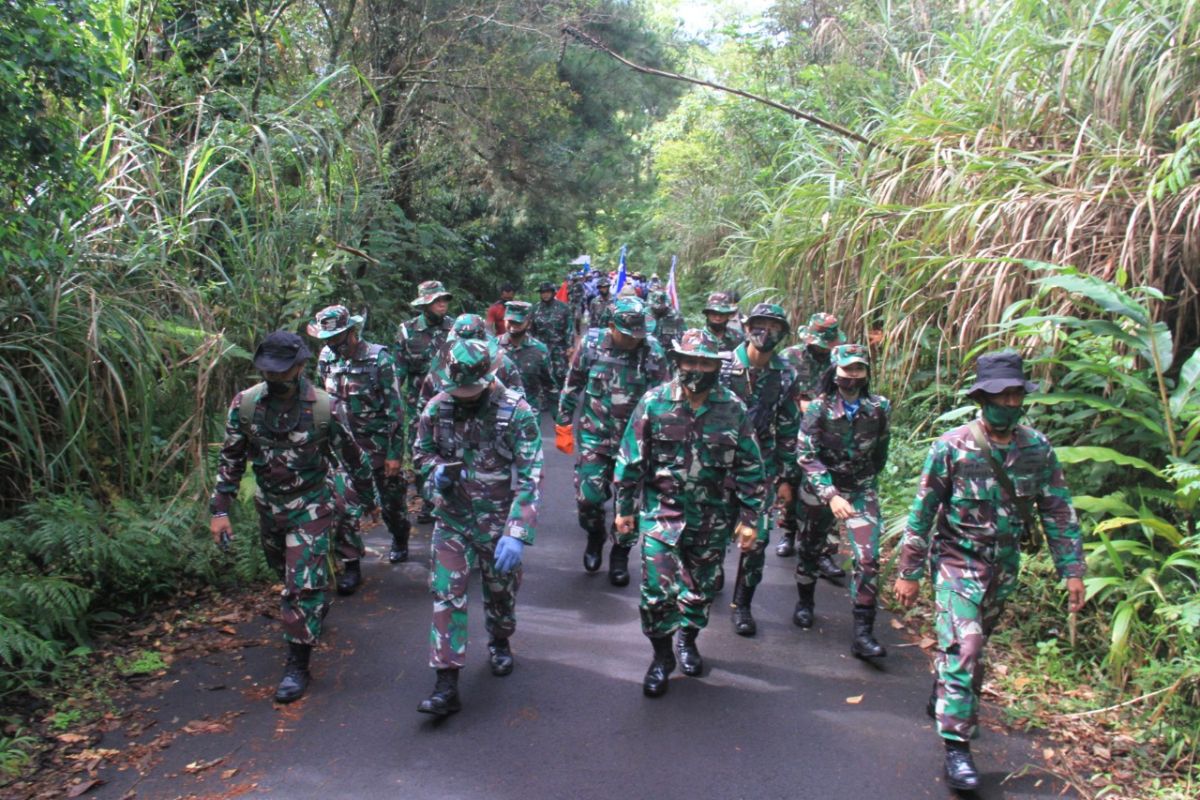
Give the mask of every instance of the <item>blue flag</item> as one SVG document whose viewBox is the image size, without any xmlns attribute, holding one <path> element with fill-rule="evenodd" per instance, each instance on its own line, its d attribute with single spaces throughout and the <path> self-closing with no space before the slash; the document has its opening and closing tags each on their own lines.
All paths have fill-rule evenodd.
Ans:
<svg viewBox="0 0 1200 800">
<path fill-rule="evenodd" d="M 619 295 L 626 281 L 627 276 L 626 271 L 626 246 L 622 245 L 620 252 L 616 289 L 612 294 Z"/>
</svg>

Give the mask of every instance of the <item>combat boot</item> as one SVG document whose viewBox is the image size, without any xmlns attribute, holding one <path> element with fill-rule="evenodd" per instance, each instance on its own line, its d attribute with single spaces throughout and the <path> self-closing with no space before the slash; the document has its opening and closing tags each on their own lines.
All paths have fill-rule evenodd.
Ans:
<svg viewBox="0 0 1200 800">
<path fill-rule="evenodd" d="M 659 636 L 650 639 L 654 652 L 654 658 L 645 676 L 643 683 L 643 693 L 649 697 L 659 697 L 667 692 L 669 676 L 676 666 L 676 661 L 672 649 L 671 637 L 667 636 Z"/>
<path fill-rule="evenodd" d="M 394 564 L 399 563 L 406 562 L 409 557 L 408 545 L 411 528 L 410 521 L 406 518 L 397 524 L 397 530 L 392 533 L 392 543 L 388 558 L 389 562 Z"/>
<path fill-rule="evenodd" d="M 926 713 L 929 718 L 936 721 L 937 717 L 936 709 L 937 701 L 937 693 L 938 679 L 936 674 L 935 674 L 931 691 L 926 707 Z"/>
<path fill-rule="evenodd" d="M 735 633 L 741 636 L 750 637 L 756 635 L 757 627 L 751 611 L 751 604 L 755 591 L 755 587 L 746 587 L 740 579 L 735 586 L 732 602 L 732 621 Z"/>
<path fill-rule="evenodd" d="M 817 566 L 820 576 L 828 580 L 832 580 L 844 578 L 846 574 L 845 570 L 827 553 L 819 556 L 817 560 Z"/>
<path fill-rule="evenodd" d="M 979 787 L 979 777 L 971 755 L 969 743 L 949 740 L 945 740 L 945 772 L 948 786 L 953 789 L 961 791 L 973 791 Z"/>
<path fill-rule="evenodd" d="M 696 639 L 700 630 L 692 627 L 681 627 L 678 632 L 677 641 L 677 649 L 680 667 L 684 674 L 693 677 L 702 675 L 704 665 L 702 657 L 696 645 Z"/>
<path fill-rule="evenodd" d="M 422 498 L 420 507 L 416 519 L 419 524 L 428 524 L 434 522 L 435 518 L 433 514 L 433 506 L 426 500 Z"/>
<path fill-rule="evenodd" d="M 445 717 L 460 710 L 461 706 L 458 691 L 458 669 L 437 669 L 435 687 L 430 696 L 419 704 L 418 711 L 422 713 Z"/>
<path fill-rule="evenodd" d="M 859 658 L 881 658 L 886 656 L 886 650 L 875 638 L 873 634 L 873 628 L 876 612 L 875 607 L 855 605 L 853 611 L 854 626 L 853 631 L 852 654 Z"/>
<path fill-rule="evenodd" d="M 492 638 L 487 645 L 490 654 L 489 663 L 491 671 L 494 676 L 505 676 L 511 673 L 514 667 L 514 660 L 507 638 Z"/>
<path fill-rule="evenodd" d="M 795 554 L 795 532 L 785 530 L 781 536 L 777 544 L 776 551 L 777 556 L 782 557 L 789 557 Z"/>
<path fill-rule="evenodd" d="M 303 695 L 311 679 L 309 664 L 312 649 L 312 645 L 293 642 L 288 642 L 289 651 L 283 677 L 278 685 L 274 698 L 276 702 L 284 704 L 293 702 Z"/>
<path fill-rule="evenodd" d="M 598 517 L 581 511 L 579 515 L 580 526 L 587 532 L 587 541 L 583 558 L 583 564 L 586 572 L 597 572 L 602 565 L 603 545 L 606 538 L 604 516 L 602 511 Z"/>
<path fill-rule="evenodd" d="M 718 593 L 723 590 L 725 583 L 725 573 L 723 564 L 718 564 L 717 567 L 714 579 L 713 588 L 713 593 Z"/>
<path fill-rule="evenodd" d="M 799 598 L 796 605 L 793 617 L 794 624 L 803 629 L 810 629 L 814 623 L 815 589 L 815 583 L 797 584 Z"/>
<path fill-rule="evenodd" d="M 336 590 L 338 594 L 343 596 L 352 595 L 358 589 L 362 582 L 361 568 L 359 559 L 345 561 L 343 573 L 339 577 L 336 586 Z"/>
<path fill-rule="evenodd" d="M 609 581 L 614 586 L 622 587 L 628 585 L 630 579 L 628 566 L 630 547 L 623 546 L 614 544 L 611 548 L 609 562 Z"/>
</svg>

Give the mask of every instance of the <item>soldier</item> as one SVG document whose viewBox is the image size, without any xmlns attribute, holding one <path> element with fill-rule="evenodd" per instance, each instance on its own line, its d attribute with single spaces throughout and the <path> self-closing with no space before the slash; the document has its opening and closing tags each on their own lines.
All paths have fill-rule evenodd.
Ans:
<svg viewBox="0 0 1200 800">
<path fill-rule="evenodd" d="M 462 314 L 454 319 L 450 333 L 434 358 L 429 372 L 422 383 L 419 404 L 421 408 L 441 389 L 439 376 L 444 365 L 450 348 L 455 341 L 469 339 L 488 341 L 493 339 L 486 330 L 485 320 L 477 314 Z M 523 380 L 516 364 L 504 352 L 498 352 L 495 366 L 497 379 L 507 387 L 525 394 Z"/>
<path fill-rule="evenodd" d="M 547 346 L 529 334 L 531 304 L 523 301 L 512 301 L 507 304 L 505 315 L 507 332 L 498 339 L 500 349 L 515 363 L 526 391 L 525 396 L 535 413 L 539 413 L 545 396 L 556 390 L 550 370 L 550 352 Z"/>
<path fill-rule="evenodd" d="M 1041 432 L 1019 423 L 1026 393 L 1037 390 L 1037 384 L 1025 380 L 1022 359 L 1013 352 L 980 355 L 976 365 L 976 381 L 967 395 L 981 406 L 979 417 L 940 436 L 926 458 L 902 539 L 898 572 L 893 591 L 906 609 L 914 606 L 931 547 L 937 639 L 935 686 L 926 712 L 935 719 L 946 749 L 945 770 L 949 787 L 973 791 L 979 782 L 968 742 L 976 735 L 980 691 L 984 676 L 984 650 L 1006 602 L 1016 589 L 1021 550 L 1035 548 L 1039 517 L 1059 576 L 1066 579 L 1069 612 L 1079 612 L 1085 603 L 1085 570 L 1080 531 L 1064 476 L 1053 447 Z"/>
<path fill-rule="evenodd" d="M 646 337 L 644 305 L 635 298 L 619 298 L 614 305 L 614 317 L 607 330 L 591 328 L 576 352 L 558 405 L 557 432 L 568 438 L 574 435 L 571 426 L 580 391 L 584 393 L 585 401 L 580 417 L 579 454 L 575 474 L 575 482 L 579 523 L 588 534 L 583 560 L 585 571 L 596 572 L 601 566 L 603 544 L 606 537 L 605 506 L 611 496 L 614 462 L 629 415 L 644 392 L 669 379 L 666 356 L 660 344 L 652 337 Z M 609 565 L 609 580 L 613 586 L 625 586 L 629 583 L 628 554 L 637 537 L 636 533 L 614 535 Z"/>
<path fill-rule="evenodd" d="M 748 340 L 737 347 L 729 360 L 723 362 L 720 372 L 721 382 L 746 405 L 763 456 L 765 483 L 764 512 L 759 522 L 761 535 L 752 550 L 741 553 L 732 603 L 732 621 L 735 632 L 742 636 L 753 636 L 757 631 L 750 606 L 757 587 L 762 579 L 770 527 L 770 511 L 777 490 L 781 503 L 790 504 L 793 498 L 793 487 L 785 478 L 796 473 L 796 453 L 794 447 L 800 424 L 800 394 L 796 373 L 775 349 L 791 330 L 783 307 L 770 303 L 758 303 L 747 319 Z"/>
<path fill-rule="evenodd" d="M 813 625 L 815 585 L 818 559 L 826 540 L 824 530 L 844 522 L 854 555 L 850 587 L 854 623 L 851 653 L 858 658 L 882 658 L 887 651 L 872 635 L 876 611 L 879 541 L 882 531 L 877 479 L 886 462 L 890 437 L 890 404 L 886 398 L 869 392 L 869 359 L 865 346 L 845 343 L 832 349 L 831 364 L 822 377 L 820 393 L 805 410 L 797 443 L 797 457 L 807 490 L 822 504 L 816 509 L 822 516 L 806 527 L 798 541 L 799 558 L 796 575 L 799 598 L 792 621 L 805 630 Z"/>
<path fill-rule="evenodd" d="M 546 281 L 539 286 L 540 302 L 533 305 L 530 332 L 551 350 L 551 372 L 555 388 L 561 386 L 567 367 L 567 353 L 574 343 L 573 316 L 568 306 L 555 298 L 555 287 L 553 283 Z"/>
<path fill-rule="evenodd" d="M 308 335 L 325 344 L 318 355 L 317 372 L 325 391 L 340 400 L 347 410 L 355 440 L 370 460 L 376 488 L 381 501 L 382 517 L 392 539 L 389 562 L 399 563 L 407 560 L 410 526 L 405 505 L 406 488 L 402 475 L 404 440 L 403 429 L 403 405 L 392 355 L 383 345 L 366 342 L 360 336 L 363 316 L 351 316 L 346 306 L 334 305 L 320 310 L 306 328 Z M 344 569 L 336 585 L 339 594 L 350 595 L 362 584 L 360 559 L 366 552 L 359 531 L 343 513 L 335 527 L 336 550 L 343 560 Z"/>
<path fill-rule="evenodd" d="M 714 336 L 720 345 L 721 352 L 727 354 L 733 351 L 742 341 L 742 336 L 731 328 L 730 323 L 737 315 L 737 307 L 729 292 L 714 292 L 708 296 L 706 304 L 703 310 L 706 320 L 706 330 Z"/>
<path fill-rule="evenodd" d="M 299 334 L 278 330 L 266 337 L 256 350 L 253 362 L 265 381 L 237 394 L 230 405 L 219 461 L 216 488 L 210 502 L 210 529 L 215 541 L 224 547 L 234 535 L 228 513 L 235 501 L 248 460 L 252 464 L 257 484 L 255 503 L 258 514 L 260 537 L 266 561 L 283 583 L 281 620 L 289 651 L 285 671 L 273 699 L 288 704 L 303 695 L 310 680 L 309 664 L 312 648 L 320 636 L 328 604 L 330 533 L 335 511 L 333 475 L 338 458 L 352 480 L 344 498 L 347 515 L 360 519 L 364 505 L 371 510 L 377 506 L 370 462 L 354 440 L 345 406 L 301 376 L 303 367 L 310 354 Z"/>
<path fill-rule="evenodd" d="M 731 532 L 744 553 L 766 536 L 756 523 L 763 508 L 764 477 L 760 452 L 746 408 L 717 378 L 721 357 L 717 340 L 705 331 L 692 329 L 684 333 L 671 355 L 678 361 L 676 378 L 645 393 L 634 410 L 622 438 L 615 471 L 617 502 L 616 528 L 620 536 L 642 535 L 643 573 L 639 608 L 643 633 L 650 639 L 655 654 L 643 682 L 643 694 L 654 698 L 668 691 L 668 677 L 676 665 L 670 638 L 678 630 L 678 660 L 685 675 L 699 676 L 704 664 L 696 645 L 697 633 L 707 625 L 717 568 L 725 555 Z M 634 513 L 641 506 L 636 528 Z"/>
<path fill-rule="evenodd" d="M 597 295 L 590 303 L 588 307 L 588 328 L 607 328 L 612 318 L 611 304 L 613 299 L 610 294 L 611 288 L 611 281 L 605 276 L 601 276 L 596 283 Z"/>
<path fill-rule="evenodd" d="M 453 343 L 439 379 L 443 390 L 430 401 L 420 416 L 414 459 L 435 505 L 430 586 L 434 598 L 431 637 L 430 663 L 437 675 L 434 692 L 419 705 L 418 711 L 443 717 L 461 709 L 457 686 L 459 670 L 464 666 L 467 641 L 467 593 L 469 573 L 478 565 L 481 574 L 491 674 L 507 676 L 515 666 L 509 640 L 516 628 L 515 601 L 520 582 L 523 545 L 534 543 L 543 459 L 540 430 L 536 416 L 522 395 L 496 381 L 493 366 L 499 348 L 495 341 L 460 340 Z"/>
<path fill-rule="evenodd" d="M 682 315 L 671 307 L 670 299 L 665 291 L 658 290 L 651 293 L 649 307 L 654 324 L 653 329 L 648 331 L 660 342 L 664 349 L 669 351 L 682 333 L 685 327 Z"/>
<path fill-rule="evenodd" d="M 798 344 L 784 350 L 782 355 L 796 371 L 801 389 L 802 411 L 818 393 L 820 379 L 829 366 L 829 353 L 831 348 L 846 341 L 840 331 L 837 318 L 832 314 L 817 312 L 810 317 L 808 325 L 801 329 Z M 784 507 L 783 532 L 776 549 L 777 556 L 788 557 L 795 553 L 795 541 L 798 530 L 808 525 L 825 525 L 823 532 L 826 542 L 818 558 L 818 569 L 821 576 L 830 580 L 845 578 L 845 570 L 835 561 L 840 547 L 839 531 L 832 518 L 824 510 L 825 506 L 805 488 L 802 482 L 792 503 Z"/>
<path fill-rule="evenodd" d="M 417 315 L 399 326 L 393 351 L 396 360 L 397 374 L 404 400 L 407 423 L 405 454 L 410 456 L 416 433 L 416 422 L 421 411 L 420 390 L 425 377 L 429 371 L 434 357 L 444 343 L 452 327 L 452 320 L 447 316 L 451 295 L 440 281 L 425 281 L 418 286 L 418 297 L 409 304 L 420 311 Z M 416 520 L 423 524 L 433 521 L 429 506 L 424 501 Z"/>
</svg>

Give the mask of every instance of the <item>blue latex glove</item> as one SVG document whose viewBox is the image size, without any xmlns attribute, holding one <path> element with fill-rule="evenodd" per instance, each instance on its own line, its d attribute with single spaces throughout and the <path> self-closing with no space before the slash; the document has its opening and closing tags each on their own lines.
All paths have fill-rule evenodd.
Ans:
<svg viewBox="0 0 1200 800">
<path fill-rule="evenodd" d="M 446 473 L 445 465 L 439 465 L 435 466 L 431 473 L 430 478 L 435 489 L 442 493 L 454 485 L 454 479 Z"/>
<path fill-rule="evenodd" d="M 498 543 L 495 552 L 495 567 L 503 574 L 509 573 L 522 563 L 523 542 L 509 535 L 503 535 Z"/>
</svg>

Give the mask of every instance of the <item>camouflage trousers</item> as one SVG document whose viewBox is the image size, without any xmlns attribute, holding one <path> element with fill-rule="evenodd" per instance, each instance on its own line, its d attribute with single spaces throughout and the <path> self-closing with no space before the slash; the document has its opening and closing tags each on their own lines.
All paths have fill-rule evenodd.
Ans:
<svg viewBox="0 0 1200 800">
<path fill-rule="evenodd" d="M 580 453 L 575 470 L 575 483 L 577 506 L 581 526 L 586 530 L 589 526 L 589 520 L 602 520 L 612 495 L 615 460 L 613 456 L 601 453 L 581 442 Z M 621 535 L 611 532 L 612 539 L 615 543 L 625 547 L 631 547 L 637 544 L 638 536 L 636 532 Z"/>
<path fill-rule="evenodd" d="M 647 536 L 642 541 L 642 578 L 639 611 L 643 633 L 650 638 L 668 636 L 681 627 L 703 629 L 708 623 L 709 611 L 715 595 L 715 584 L 718 571 L 724 559 L 728 540 L 728 531 L 716 541 L 711 541 L 708 533 L 685 530 L 678 542 L 674 546 Z"/>
<path fill-rule="evenodd" d="M 877 491 L 871 488 L 853 492 L 845 492 L 842 496 L 852 504 L 855 514 L 844 522 L 853 557 L 850 585 L 850 593 L 855 605 L 875 607 L 876 603 L 879 562 L 879 544 L 882 533 L 882 522 Z M 805 528 L 797 543 L 799 558 L 796 571 L 797 584 L 807 585 L 815 582 L 818 572 L 817 561 L 823 553 L 827 539 L 820 533 L 827 525 L 837 530 L 837 522 L 828 505 L 805 505 L 809 516 Z"/>
<path fill-rule="evenodd" d="M 496 541 L 484 534 L 455 531 L 438 518 L 433 529 L 432 553 L 433 561 L 430 577 L 430 589 L 433 596 L 433 611 L 430 638 L 430 666 L 436 669 L 461 669 L 465 664 L 465 655 L 468 638 L 468 582 L 471 573 L 478 564 L 481 575 L 486 629 L 493 638 L 508 638 L 514 633 L 516 626 L 515 608 L 517 592 L 521 582 L 522 571 L 519 566 L 506 575 L 500 574 L 494 566 Z"/>
<path fill-rule="evenodd" d="M 801 487 L 794 490 L 794 498 L 791 503 L 782 505 L 781 527 L 794 536 L 798 548 L 802 537 L 809 535 L 809 529 L 815 524 L 820 527 L 811 534 L 823 543 L 817 555 L 837 556 L 840 548 L 840 534 L 833 515 L 829 513 L 827 519 L 814 519 L 812 506 L 816 505 L 828 511 L 828 506 L 821 506 L 815 495 L 803 488 L 805 482 L 801 482 Z"/>
<path fill-rule="evenodd" d="M 754 588 L 762 582 L 765 565 L 767 548 L 771 526 L 772 507 L 775 501 L 775 482 L 772 476 L 767 477 L 767 491 L 763 503 L 764 512 L 758 520 L 758 537 L 754 547 L 749 551 L 740 553 L 738 571 L 736 580 L 748 588 Z"/>
<path fill-rule="evenodd" d="M 290 523 L 260 505 L 258 509 L 261 542 L 267 564 L 283 582 L 280 617 L 286 642 L 316 644 L 322 631 L 323 620 L 329 609 L 328 591 L 330 580 L 330 534 L 336 518 L 331 514 L 297 524 Z"/>
<path fill-rule="evenodd" d="M 547 400 L 546 408 L 556 408 L 558 399 L 557 394 L 561 389 L 565 380 L 568 366 L 566 354 L 569 346 L 565 343 L 555 343 L 545 342 L 550 352 L 550 372 L 553 385 L 545 387 Z"/>
<path fill-rule="evenodd" d="M 383 453 L 370 454 L 374 482 L 380 499 L 382 518 L 389 532 L 394 538 L 399 534 L 406 538 L 408 525 L 406 502 L 406 485 L 403 476 L 389 477 L 385 474 L 385 457 Z M 360 559 L 365 555 L 365 547 L 357 521 L 346 514 L 343 500 L 347 483 L 347 475 L 340 469 L 335 476 L 335 488 L 338 498 L 336 520 L 334 531 L 334 550 L 341 561 Z"/>
<path fill-rule="evenodd" d="M 937 678 L 935 692 L 938 733 L 944 738 L 959 741 L 968 741 L 978 733 L 978 712 L 985 667 L 984 654 L 987 643 L 1003 611 L 1006 602 L 1016 588 L 1017 565 L 974 564 L 971 578 L 964 577 L 962 568 L 944 563 L 935 567 L 935 610 L 934 625 L 938 641 L 934 661 Z"/>
</svg>

